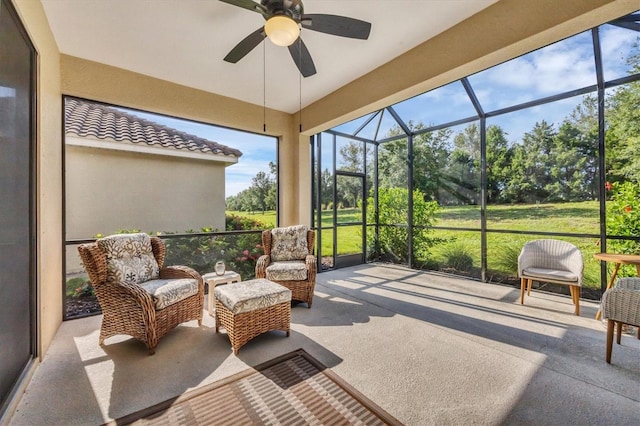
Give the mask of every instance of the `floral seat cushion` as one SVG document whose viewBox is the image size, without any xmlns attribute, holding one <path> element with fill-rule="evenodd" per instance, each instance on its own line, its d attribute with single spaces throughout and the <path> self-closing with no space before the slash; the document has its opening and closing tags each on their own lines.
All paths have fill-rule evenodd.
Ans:
<svg viewBox="0 0 640 426">
<path fill-rule="evenodd" d="M 157 279 L 159 275 L 159 268 L 152 251 L 151 240 L 148 234 L 140 233 L 136 234 L 122 234 L 114 235 L 97 240 L 98 247 L 105 253 L 107 260 L 107 282 L 125 282 L 131 284 L 139 284 L 146 281 Z"/>
<path fill-rule="evenodd" d="M 307 267 L 304 261 L 293 260 L 295 261 L 280 261 L 270 264 L 266 269 L 266 278 L 275 281 L 302 281 L 307 280 Z"/>
<path fill-rule="evenodd" d="M 194 295 L 198 294 L 198 284 L 197 279 L 185 278 L 179 279 L 157 279 L 144 282 L 139 285 L 148 292 L 152 297 L 156 310 L 163 309 L 177 302 Z"/>
<path fill-rule="evenodd" d="M 272 236 L 272 240 L 270 256 L 272 261 L 279 261 L 302 260 L 309 254 L 307 242 L 307 237 L 308 227 L 304 225 L 297 225 L 288 227 L 276 228 L 271 231 Z"/>
<path fill-rule="evenodd" d="M 220 286 L 216 286 L 214 290 L 214 297 L 218 300 L 230 311 L 234 314 L 249 312 L 286 302 L 290 302 L 291 298 L 291 291 L 285 287 L 271 281 L 262 278 Z"/>
</svg>

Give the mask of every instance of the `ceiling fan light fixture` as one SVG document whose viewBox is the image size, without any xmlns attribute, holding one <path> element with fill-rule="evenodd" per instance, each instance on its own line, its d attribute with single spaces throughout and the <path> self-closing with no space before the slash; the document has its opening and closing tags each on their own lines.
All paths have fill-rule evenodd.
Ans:
<svg viewBox="0 0 640 426">
<path fill-rule="evenodd" d="M 291 18 L 285 15 L 276 15 L 267 20 L 264 27 L 265 32 L 269 39 L 276 45 L 285 47 L 293 44 L 299 36 L 300 30 L 298 23 Z"/>
</svg>

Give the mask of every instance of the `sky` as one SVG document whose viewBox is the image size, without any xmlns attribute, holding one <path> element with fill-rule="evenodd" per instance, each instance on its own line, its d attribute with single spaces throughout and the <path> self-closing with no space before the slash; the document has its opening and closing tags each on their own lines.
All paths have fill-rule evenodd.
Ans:
<svg viewBox="0 0 640 426">
<path fill-rule="evenodd" d="M 485 113 L 530 101 L 596 84 L 595 64 L 591 31 L 587 31 L 470 76 L 468 80 Z M 392 106 L 405 122 L 422 123 L 429 126 L 475 116 L 476 112 L 461 82 L 457 81 Z M 523 134 L 531 129 L 536 122 L 543 120 L 558 124 L 582 101 L 578 97 L 488 119 L 488 124 L 497 124 L 505 129 L 511 142 L 521 141 Z M 609 25 L 602 25 L 600 29 L 600 35 L 605 81 L 626 76 L 631 68 L 625 63 L 638 39 L 639 33 Z M 361 118 L 337 127 L 341 131 L 351 133 L 365 121 Z M 387 113 L 382 122 L 380 133 L 384 135 L 395 123 Z M 358 135 L 372 138 L 378 119 Z"/>
<path fill-rule="evenodd" d="M 587 31 L 470 76 L 468 79 L 484 111 L 488 112 L 529 101 L 595 84 L 596 80 L 591 31 Z M 242 151 L 243 155 L 236 164 L 226 167 L 225 197 L 236 194 L 251 185 L 251 179 L 260 171 L 269 172 L 268 162 L 277 162 L 277 138 L 229 129 L 216 126 L 135 111 L 127 111 L 150 120 Z M 405 122 L 423 123 L 430 126 L 476 115 L 475 111 L 461 83 L 457 81 L 392 106 Z M 489 125 L 496 124 L 505 129 L 509 141 L 513 143 L 520 141 L 524 133 L 532 129 L 535 123 L 543 120 L 558 125 L 581 101 L 581 96 L 487 119 Z M 605 81 L 626 76 L 631 68 L 625 63 L 638 41 L 638 32 L 603 24 L 600 28 L 600 35 Z M 347 133 L 354 131 L 365 121 L 365 116 L 334 128 Z M 388 113 L 383 115 L 380 134 L 384 134 L 396 123 Z M 377 122 L 377 118 L 358 135 L 373 138 Z"/>
</svg>

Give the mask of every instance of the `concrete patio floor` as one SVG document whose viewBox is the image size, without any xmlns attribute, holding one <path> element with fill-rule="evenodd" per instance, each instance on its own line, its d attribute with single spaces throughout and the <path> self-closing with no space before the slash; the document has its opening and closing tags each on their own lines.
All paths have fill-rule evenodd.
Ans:
<svg viewBox="0 0 640 426">
<path fill-rule="evenodd" d="M 195 321 L 179 326 L 161 341 L 154 356 L 149 356 L 143 344 L 125 336 L 111 337 L 102 348 L 97 344 L 101 316 L 64 322 L 42 363 L 38 368 L 10 423 L 14 425 L 97 425 L 173 397 L 301 347 L 402 422 L 409 425 L 449 424 L 636 425 L 640 416 L 640 342 L 630 335 L 623 335 L 621 346 L 614 343 L 612 365 L 605 364 L 605 323 L 594 320 L 598 304 L 581 300 L 581 317 L 574 316 L 570 298 L 535 291 L 520 306 L 519 289 L 412 270 L 397 266 L 370 264 L 319 274 L 312 310 L 302 304 L 292 308 L 292 335 L 287 339 L 282 332 L 269 332 L 251 341 L 234 357 L 226 334 L 215 332 L 213 319 L 206 314 L 204 324 L 199 329 Z"/>
</svg>

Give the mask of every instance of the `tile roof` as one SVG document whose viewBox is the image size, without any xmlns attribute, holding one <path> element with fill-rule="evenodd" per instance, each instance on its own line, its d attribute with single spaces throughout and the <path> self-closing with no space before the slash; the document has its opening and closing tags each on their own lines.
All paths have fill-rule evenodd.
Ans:
<svg viewBox="0 0 640 426">
<path fill-rule="evenodd" d="M 95 138 L 135 144 L 143 143 L 147 145 L 182 150 L 228 156 L 239 158 L 243 154 L 239 150 L 174 129 L 101 104 L 75 98 L 66 97 L 65 102 L 65 133 L 83 137 L 91 137 Z"/>
</svg>

